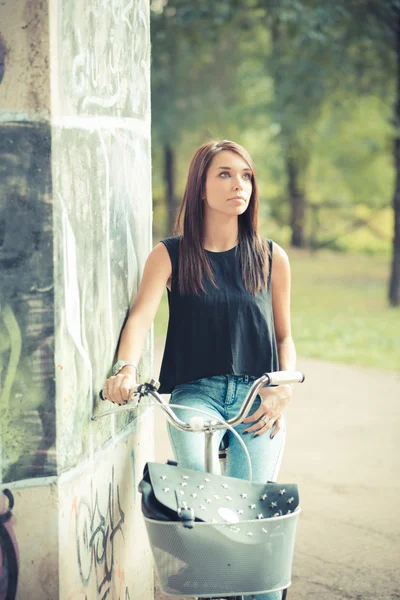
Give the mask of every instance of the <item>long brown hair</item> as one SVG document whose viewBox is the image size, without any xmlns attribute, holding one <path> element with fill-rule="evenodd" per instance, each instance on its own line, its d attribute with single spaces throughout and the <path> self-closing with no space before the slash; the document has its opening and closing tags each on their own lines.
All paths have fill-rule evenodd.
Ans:
<svg viewBox="0 0 400 600">
<path fill-rule="evenodd" d="M 176 220 L 175 231 L 176 235 L 182 235 L 179 252 L 178 289 L 181 294 L 199 294 L 200 290 L 204 291 L 203 276 L 207 277 L 215 284 L 215 280 L 209 260 L 203 246 L 204 240 L 204 200 L 207 171 L 214 156 L 221 151 L 230 151 L 236 153 L 248 164 L 252 171 L 252 194 L 246 211 L 238 217 L 239 243 L 239 257 L 243 282 L 247 291 L 255 296 L 260 290 L 267 287 L 269 266 L 269 251 L 268 246 L 258 233 L 258 191 L 254 167 L 249 153 L 241 146 L 233 141 L 225 140 L 214 140 L 203 144 L 195 153 L 191 161 L 183 200 Z"/>
</svg>

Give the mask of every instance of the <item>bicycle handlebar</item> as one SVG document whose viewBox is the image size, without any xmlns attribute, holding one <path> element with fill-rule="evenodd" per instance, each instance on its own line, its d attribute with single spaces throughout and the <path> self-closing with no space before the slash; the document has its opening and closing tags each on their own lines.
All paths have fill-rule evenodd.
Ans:
<svg viewBox="0 0 400 600">
<path fill-rule="evenodd" d="M 196 431 L 209 431 L 211 424 L 214 430 L 226 428 L 224 424 L 215 422 L 209 423 L 204 423 L 202 427 L 194 429 L 192 425 L 179 419 L 167 403 L 157 391 L 160 385 L 158 381 L 151 379 L 150 381 L 136 386 L 131 390 L 130 399 L 126 405 L 120 405 L 118 409 L 113 409 L 92 417 L 93 421 L 108 415 L 119 413 L 126 410 L 131 410 L 138 407 L 141 399 L 146 396 L 151 396 L 164 411 L 167 419 L 170 423 L 178 429 L 189 432 Z M 241 423 L 247 416 L 261 387 L 288 384 L 300 383 L 304 382 L 305 378 L 304 374 L 298 371 L 293 372 L 289 371 L 276 371 L 278 372 L 266 373 L 254 381 L 242 404 L 242 405 L 236 416 L 226 421 L 230 426 L 234 427 Z M 135 402 L 130 400 L 139 394 L 139 399 Z M 100 394 L 101 400 L 105 399 L 102 389 Z"/>
<path fill-rule="evenodd" d="M 277 371 L 270 373 L 266 373 L 261 377 L 265 377 L 267 380 L 267 385 L 278 385 L 299 383 L 303 383 L 305 379 L 304 373 L 297 371 L 293 372 L 289 371 Z"/>
</svg>

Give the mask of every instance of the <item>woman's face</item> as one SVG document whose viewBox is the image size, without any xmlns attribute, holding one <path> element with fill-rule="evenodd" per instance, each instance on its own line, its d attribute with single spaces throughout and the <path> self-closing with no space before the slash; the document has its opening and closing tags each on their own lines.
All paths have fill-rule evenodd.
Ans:
<svg viewBox="0 0 400 600">
<path fill-rule="evenodd" d="M 252 172 L 247 162 L 236 153 L 229 151 L 222 151 L 215 155 L 211 162 L 206 175 L 205 198 L 205 210 L 224 214 L 228 216 L 240 215 L 244 213 L 248 207 L 252 191 Z"/>
</svg>

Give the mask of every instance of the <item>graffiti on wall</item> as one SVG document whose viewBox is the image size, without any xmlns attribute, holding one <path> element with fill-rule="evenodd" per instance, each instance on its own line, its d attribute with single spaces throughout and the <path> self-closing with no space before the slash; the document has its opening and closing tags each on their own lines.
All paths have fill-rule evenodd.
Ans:
<svg viewBox="0 0 400 600">
<path fill-rule="evenodd" d="M 120 487 L 115 478 L 113 466 L 111 477 L 107 487 L 102 485 L 100 492 L 91 481 L 89 497 L 74 498 L 72 512 L 75 519 L 76 551 L 77 562 L 81 581 L 84 591 L 88 588 L 95 588 L 99 599 L 104 600 L 108 598 L 129 598 L 129 592 L 125 579 L 125 575 L 118 553 L 124 546 L 124 536 L 125 513 L 121 505 Z M 104 489 L 108 490 L 104 496 Z"/>
<path fill-rule="evenodd" d="M 62 414 L 59 430 L 58 454 L 61 468 L 72 466 L 84 455 L 88 456 L 90 440 L 88 424 L 98 390 L 102 387 L 106 375 L 112 364 L 120 330 L 139 285 L 141 270 L 150 249 L 151 217 L 150 145 L 148 140 L 134 134 L 131 130 L 61 129 L 54 133 L 54 146 L 60 152 L 53 173 L 57 193 L 54 222 L 57 241 L 56 273 L 60 304 L 57 310 L 57 355 L 56 362 L 59 367 L 57 381 L 58 397 L 62 399 L 60 406 Z M 102 432 L 97 426 L 94 435 Z"/>
<path fill-rule="evenodd" d="M 63 66 L 61 75 L 63 82 L 61 94 L 68 114 L 90 114 L 125 117 L 145 118 L 149 110 L 149 60 L 150 44 L 148 4 L 145 0 L 95 0 L 89 3 L 82 3 L 78 0 L 73 0 L 64 4 L 63 16 L 59 38 L 62 42 Z M 67 62 L 72 68 L 65 69 Z"/>
<path fill-rule="evenodd" d="M 86 594 L 84 590 L 80 590 L 80 591 L 75 592 L 71 595 L 68 596 L 67 600 L 91 600 L 91 598 Z M 118 596 L 113 597 L 108 595 L 106 598 L 108 597 L 109 600 L 131 600 L 131 598 L 128 587 L 126 587 L 124 592 L 123 592 Z M 98 598 L 100 598 L 99 595 Z"/>
<path fill-rule="evenodd" d="M 61 3 L 59 26 L 59 74 L 60 127 L 53 128 L 53 152 L 56 157 L 53 166 L 55 206 L 54 223 L 56 242 L 56 273 L 59 305 L 56 309 L 57 321 L 57 395 L 60 414 L 58 433 L 58 460 L 61 469 L 70 467 L 89 454 L 90 447 L 98 447 L 110 436 L 105 424 L 92 429 L 88 426 L 91 413 L 98 408 L 98 394 L 113 362 L 120 331 L 137 290 L 143 264 L 151 248 L 150 95 L 149 77 L 150 61 L 149 5 L 146 0 L 93 0 L 83 4 L 78 0 Z M 123 428 L 133 417 L 126 414 L 117 419 L 117 428 Z M 146 363 L 150 347 L 149 341 L 144 350 L 142 365 Z"/>
<path fill-rule="evenodd" d="M 14 600 L 16 597 L 18 581 L 18 574 L 19 570 L 18 563 L 17 545 L 11 527 L 12 511 L 14 504 L 14 498 L 12 492 L 8 489 L 2 490 L 2 499 L 6 504 L 5 509 L 0 508 L 0 600 Z"/>
<path fill-rule="evenodd" d="M 0 289 L 0 412 L 1 475 L 4 482 L 31 477 L 52 475 L 56 474 L 55 459 L 54 350 L 52 208 L 50 198 L 50 133 L 48 124 L 20 123 L 1 124 L 0 141 L 0 270 L 2 282 Z"/>
</svg>

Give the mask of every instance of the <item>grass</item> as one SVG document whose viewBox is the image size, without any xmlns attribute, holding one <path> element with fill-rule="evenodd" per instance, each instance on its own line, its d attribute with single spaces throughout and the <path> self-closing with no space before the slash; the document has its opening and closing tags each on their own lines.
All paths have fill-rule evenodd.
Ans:
<svg viewBox="0 0 400 600">
<path fill-rule="evenodd" d="M 318 358 L 331 361 L 383 369 L 400 370 L 400 309 L 389 308 L 387 304 L 387 289 L 389 274 L 389 260 L 382 257 L 326 253 L 311 254 L 307 252 L 289 251 L 292 273 L 292 328 L 298 356 Z M 155 336 L 165 336 L 168 318 L 168 306 L 165 294 L 155 321 Z"/>
</svg>

